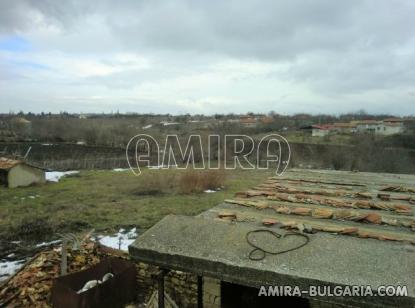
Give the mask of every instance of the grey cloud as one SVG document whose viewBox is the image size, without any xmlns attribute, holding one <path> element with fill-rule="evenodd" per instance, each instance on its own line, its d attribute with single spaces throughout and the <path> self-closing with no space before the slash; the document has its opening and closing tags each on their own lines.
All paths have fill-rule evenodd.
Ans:
<svg viewBox="0 0 415 308">
<path fill-rule="evenodd" d="M 127 47 L 141 50 L 146 48 L 163 49 L 179 51 L 194 50 L 204 53 L 223 53 L 235 57 L 249 57 L 268 60 L 292 57 L 315 50 L 327 50 L 342 51 L 371 46 L 394 46 L 414 37 L 413 17 L 415 12 L 415 4 L 410 1 L 333 1 L 329 0 L 307 1 L 218 1 L 129 1 L 74 1 L 35 0 L 3 4 L 1 27 L 20 28 L 28 24 L 24 11 L 37 10 L 47 21 L 65 29 L 70 28 L 92 16 L 102 16 L 106 26 L 111 29 L 115 38 Z"/>
<path fill-rule="evenodd" d="M 343 93 L 354 94 L 362 91 L 383 90 L 392 89 L 396 87 L 411 87 L 415 78 L 415 70 L 410 68 L 415 68 L 415 54 L 403 55 L 399 55 L 389 50 L 381 50 L 383 51 L 371 52 L 368 51 L 345 54 L 333 53 L 321 53 L 309 55 L 307 59 L 300 63 L 293 64 L 289 71 L 281 75 L 277 74 L 271 75 L 276 78 L 285 78 L 293 80 L 295 82 L 306 82 L 318 92 L 329 93 Z"/>
<path fill-rule="evenodd" d="M 260 0 L 234 1 L 213 0 L 139 1 L 132 0 L 120 1 L 107 0 L 97 1 L 71 0 L 67 1 L 42 0 L 0 1 L 0 36 L 17 34 L 27 35 L 40 53 L 52 50 L 81 57 L 87 55 L 106 64 L 112 65 L 108 61 L 115 52 L 130 52 L 151 58 L 154 62 L 150 68 L 118 71 L 108 75 L 81 78 L 71 81 L 74 86 L 82 84 L 126 91 L 148 81 L 155 83 L 182 76 L 192 76 L 209 70 L 215 63 L 228 60 L 247 61 L 258 61 L 271 65 L 286 65 L 285 69 L 270 73 L 254 75 L 249 79 L 258 84 L 262 77 L 268 83 L 289 82 L 306 89 L 323 102 L 311 104 L 308 99 L 292 98 L 291 103 L 298 107 L 282 106 L 288 110 L 317 110 L 332 99 L 342 96 L 355 96 L 349 106 L 354 108 L 366 101 L 375 106 L 387 107 L 387 103 L 379 101 L 379 92 L 389 93 L 384 97 L 401 99 L 407 110 L 414 110 L 412 84 L 415 79 L 415 28 L 413 24 L 415 13 L 415 2 L 408 0 L 391 1 L 387 0 L 338 1 L 326 0 L 304 1 L 296 0 L 286 1 Z M 49 26 L 55 26 L 61 33 L 43 37 L 31 30 Z M 267 100 L 261 99 L 263 108 L 272 107 L 273 96 Z M 10 78 L 14 73 L 8 65 L 7 75 L 0 72 L 0 79 Z M 240 109 L 250 109 L 248 100 L 240 103 Z M 236 78 L 235 83 L 249 82 Z M 234 93 L 229 92 L 229 97 L 235 97 Z M 40 20 L 33 16 L 42 16 Z"/>
</svg>

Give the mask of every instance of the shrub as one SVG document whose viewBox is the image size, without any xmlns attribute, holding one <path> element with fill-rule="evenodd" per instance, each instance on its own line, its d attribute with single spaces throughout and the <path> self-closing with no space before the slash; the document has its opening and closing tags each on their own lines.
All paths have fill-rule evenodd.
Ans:
<svg viewBox="0 0 415 308">
<path fill-rule="evenodd" d="M 197 170 L 188 170 L 179 176 L 178 183 L 178 192 L 182 194 L 199 193 L 205 191 L 203 190 L 221 188 L 225 182 L 225 174 L 223 170 L 205 170 L 201 171 Z"/>
<path fill-rule="evenodd" d="M 173 174 L 157 170 L 151 173 L 147 174 L 140 179 L 140 183 L 138 187 L 134 190 L 134 194 L 139 195 L 158 195 L 168 193 L 172 191 L 174 187 L 174 183 L 175 183 Z"/>
<path fill-rule="evenodd" d="M 36 241 L 45 240 L 50 239 L 54 232 L 54 228 L 48 219 L 44 217 L 25 217 L 18 223 L 10 227 L 9 234 L 10 238 L 19 240 L 32 241 Z"/>
</svg>

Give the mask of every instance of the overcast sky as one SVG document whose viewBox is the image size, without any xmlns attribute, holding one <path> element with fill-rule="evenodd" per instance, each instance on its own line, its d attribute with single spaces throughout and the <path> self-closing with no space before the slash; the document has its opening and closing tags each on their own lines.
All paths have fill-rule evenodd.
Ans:
<svg viewBox="0 0 415 308">
<path fill-rule="evenodd" d="M 343 113 L 364 109 L 369 113 L 415 114 L 415 1 L 365 0 L 336 1 L 330 0 L 249 1 L 197 0 L 152 1 L 78 0 L 70 1 L 58 0 L 0 0 L 0 112 L 22 111 L 119 112 L 190 113 L 267 112 L 271 110 L 286 114 L 303 112 L 316 113 Z"/>
</svg>

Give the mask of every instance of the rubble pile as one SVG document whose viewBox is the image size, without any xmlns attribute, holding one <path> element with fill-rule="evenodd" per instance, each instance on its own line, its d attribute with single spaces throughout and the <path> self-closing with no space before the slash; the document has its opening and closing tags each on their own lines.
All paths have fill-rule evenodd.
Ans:
<svg viewBox="0 0 415 308">
<path fill-rule="evenodd" d="M 405 243 L 415 244 L 414 232 L 415 228 L 415 189 L 411 187 L 405 187 L 401 185 L 391 185 L 385 186 L 382 178 L 382 183 L 363 181 L 357 176 L 355 182 L 346 182 L 338 180 L 326 181 L 311 179 L 299 179 L 271 177 L 262 184 L 256 186 L 249 190 L 237 192 L 234 199 L 225 199 L 225 204 L 231 205 L 222 209 L 217 214 L 217 218 L 222 220 L 259 222 L 265 226 L 272 226 L 277 225 L 281 228 L 299 230 L 300 232 L 313 233 L 318 231 L 382 240 L 397 241 Z"/>
<path fill-rule="evenodd" d="M 55 248 L 51 247 L 44 247 L 44 251 L 38 253 L 32 258 L 15 274 L 7 280 L 0 284 L 0 307 L 51 307 L 51 292 L 54 279 L 61 275 L 61 270 L 62 250 L 60 245 L 55 245 Z M 128 252 L 103 245 L 98 241 L 89 240 L 82 243 L 80 249 L 74 250 L 68 247 L 67 254 L 67 271 L 69 274 L 89 268 L 107 257 L 115 257 L 129 259 Z M 171 271 L 166 277 L 166 291 L 178 303 L 184 305 L 195 305 L 197 297 L 196 292 L 197 288 L 196 283 L 196 276 L 191 274 L 175 271 Z M 157 285 L 157 279 L 160 268 L 140 262 L 136 264 L 137 268 L 137 281 L 140 286 L 140 291 L 137 295 L 138 303 L 142 303 L 147 302 Z"/>
<path fill-rule="evenodd" d="M 13 307 L 49 307 L 51 291 L 53 280 L 60 275 L 61 261 L 61 248 L 59 247 L 38 253 L 25 264 L 16 274 L 6 281 L 0 286 L 0 306 Z M 87 242 L 78 250 L 74 250 L 68 249 L 67 258 L 68 258 L 67 267 L 68 273 L 76 272 L 87 268 L 98 263 L 102 256 L 94 242 Z"/>
</svg>

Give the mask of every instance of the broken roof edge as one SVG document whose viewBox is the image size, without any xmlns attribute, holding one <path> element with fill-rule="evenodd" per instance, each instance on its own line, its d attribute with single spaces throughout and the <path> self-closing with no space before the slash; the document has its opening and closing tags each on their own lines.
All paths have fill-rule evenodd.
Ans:
<svg viewBox="0 0 415 308">
<path fill-rule="evenodd" d="M 23 160 L 9 159 L 11 158 L 4 157 L 0 157 L 0 170 L 8 171 L 18 165 L 20 165 L 22 164 L 27 166 L 45 171 L 46 170 L 45 168 L 34 165 Z"/>
<path fill-rule="evenodd" d="M 23 161 L 19 160 L 12 159 L 5 157 L 0 157 L 0 170 L 9 170 L 15 166 L 23 163 Z"/>
</svg>

